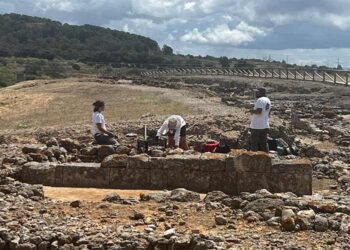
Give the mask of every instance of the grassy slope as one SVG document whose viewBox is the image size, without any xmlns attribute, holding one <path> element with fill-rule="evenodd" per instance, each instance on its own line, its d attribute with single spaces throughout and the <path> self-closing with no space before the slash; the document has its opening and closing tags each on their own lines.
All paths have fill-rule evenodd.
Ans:
<svg viewBox="0 0 350 250">
<path fill-rule="evenodd" d="M 174 113 L 189 113 L 190 109 L 186 106 L 178 102 L 164 98 L 156 92 L 149 91 L 145 92 L 137 90 L 130 90 L 124 87 L 93 82 L 80 82 L 76 80 L 68 79 L 69 80 L 33 81 L 19 84 L 0 90 L 0 129 L 12 129 L 30 127 L 57 126 L 64 126 L 76 124 L 86 124 L 90 123 L 92 104 L 96 99 L 103 99 L 106 103 L 106 107 L 105 116 L 108 122 L 117 122 L 121 120 L 135 119 L 146 113 L 162 115 Z"/>
</svg>

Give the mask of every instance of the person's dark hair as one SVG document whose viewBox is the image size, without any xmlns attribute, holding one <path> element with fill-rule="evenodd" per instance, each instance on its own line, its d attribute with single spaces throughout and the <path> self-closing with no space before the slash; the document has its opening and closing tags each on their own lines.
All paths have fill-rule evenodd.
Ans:
<svg viewBox="0 0 350 250">
<path fill-rule="evenodd" d="M 258 95 L 261 97 L 266 97 L 267 92 L 265 88 L 258 88 Z"/>
<path fill-rule="evenodd" d="M 96 112 L 102 107 L 104 106 L 104 102 L 99 100 L 97 100 L 97 101 L 93 103 L 94 109 L 93 111 Z"/>
</svg>

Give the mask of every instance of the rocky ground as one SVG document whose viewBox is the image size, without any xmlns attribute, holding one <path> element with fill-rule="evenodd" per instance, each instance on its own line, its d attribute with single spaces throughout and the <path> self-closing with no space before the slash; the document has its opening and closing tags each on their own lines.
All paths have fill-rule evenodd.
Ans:
<svg viewBox="0 0 350 250">
<path fill-rule="evenodd" d="M 250 107 L 252 102 L 252 88 L 265 85 L 273 102 L 273 115 L 271 136 L 281 138 L 295 150 L 294 155 L 272 157 L 292 158 L 307 157 L 312 161 L 314 180 L 314 195 L 299 197 L 291 193 L 272 194 L 265 190 L 259 190 L 254 193 L 243 193 L 238 196 L 229 196 L 221 192 L 213 192 L 202 195 L 182 189 L 147 193 L 128 198 L 122 198 L 117 194 L 111 194 L 100 201 L 86 202 L 83 198 L 70 202 L 46 198 L 41 186 L 22 183 L 17 173 L 26 162 L 66 162 L 75 161 L 100 162 L 111 154 L 136 154 L 136 140 L 142 137 L 144 123 L 152 131 L 160 125 L 164 117 L 146 113 L 140 119 L 110 124 L 122 146 L 117 147 L 93 146 L 88 125 L 45 128 L 0 132 L 0 159 L 2 163 L 0 171 L 0 249 L 235 249 L 239 248 L 332 249 L 350 249 L 350 243 L 350 108 L 350 88 L 319 84 L 287 81 L 236 78 L 184 77 L 162 77 L 154 79 L 136 78 L 126 80 L 116 79 L 99 79 L 103 84 L 117 84 L 136 89 L 162 88 L 166 94 L 179 97 L 189 92 L 188 104 L 193 105 L 198 114 L 185 116 L 189 124 L 188 137 L 192 150 L 199 150 L 202 143 L 210 139 L 222 140 L 233 148 L 246 148 L 248 136 L 246 108 Z M 151 153 L 156 155 L 175 152 L 160 152 L 156 147 Z"/>
</svg>

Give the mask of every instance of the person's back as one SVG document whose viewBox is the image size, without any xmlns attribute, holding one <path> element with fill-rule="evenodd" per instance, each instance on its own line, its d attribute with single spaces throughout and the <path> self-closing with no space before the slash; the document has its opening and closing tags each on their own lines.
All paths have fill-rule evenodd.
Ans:
<svg viewBox="0 0 350 250">
<path fill-rule="evenodd" d="M 270 99 L 266 95 L 266 89 L 260 87 L 256 93 L 257 99 L 254 106 L 254 109 L 250 110 L 251 116 L 250 130 L 251 132 L 251 150 L 256 151 L 263 151 L 268 152 L 267 141 L 267 137 L 270 126 L 269 124 L 269 120 L 271 109 L 271 103 Z"/>
<path fill-rule="evenodd" d="M 252 114 L 250 126 L 251 129 L 266 129 L 270 128 L 269 123 L 269 117 L 271 109 L 271 102 L 269 98 L 267 97 L 260 97 L 256 102 L 254 108 L 255 110 L 261 108 L 262 110 L 260 114 Z"/>
</svg>

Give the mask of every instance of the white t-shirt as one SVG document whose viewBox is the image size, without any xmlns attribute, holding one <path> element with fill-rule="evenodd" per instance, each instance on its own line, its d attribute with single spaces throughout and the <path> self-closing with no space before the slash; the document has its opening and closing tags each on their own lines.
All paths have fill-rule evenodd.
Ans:
<svg viewBox="0 0 350 250">
<path fill-rule="evenodd" d="M 269 123 L 269 115 L 271 108 L 271 102 L 269 98 L 265 97 L 258 98 L 255 104 L 254 109 L 255 110 L 259 108 L 263 109 L 261 114 L 253 114 L 251 118 L 251 121 L 250 128 L 255 129 L 263 129 L 270 128 Z"/>
<path fill-rule="evenodd" d="M 102 128 L 106 129 L 106 126 L 104 117 L 102 113 L 98 112 L 93 112 L 92 117 L 92 134 L 95 135 L 97 133 L 103 134 L 101 133 L 103 132 L 98 129 L 96 124 L 100 123 Z"/>
<path fill-rule="evenodd" d="M 166 119 L 160 129 L 158 130 L 157 135 L 158 136 L 164 135 L 169 132 L 168 123 L 170 119 L 175 118 L 177 121 L 177 125 L 176 125 L 174 138 L 175 142 L 175 146 L 179 146 L 180 136 L 180 131 L 182 127 L 186 125 L 186 123 L 184 119 L 181 116 L 177 115 L 172 115 Z"/>
</svg>

